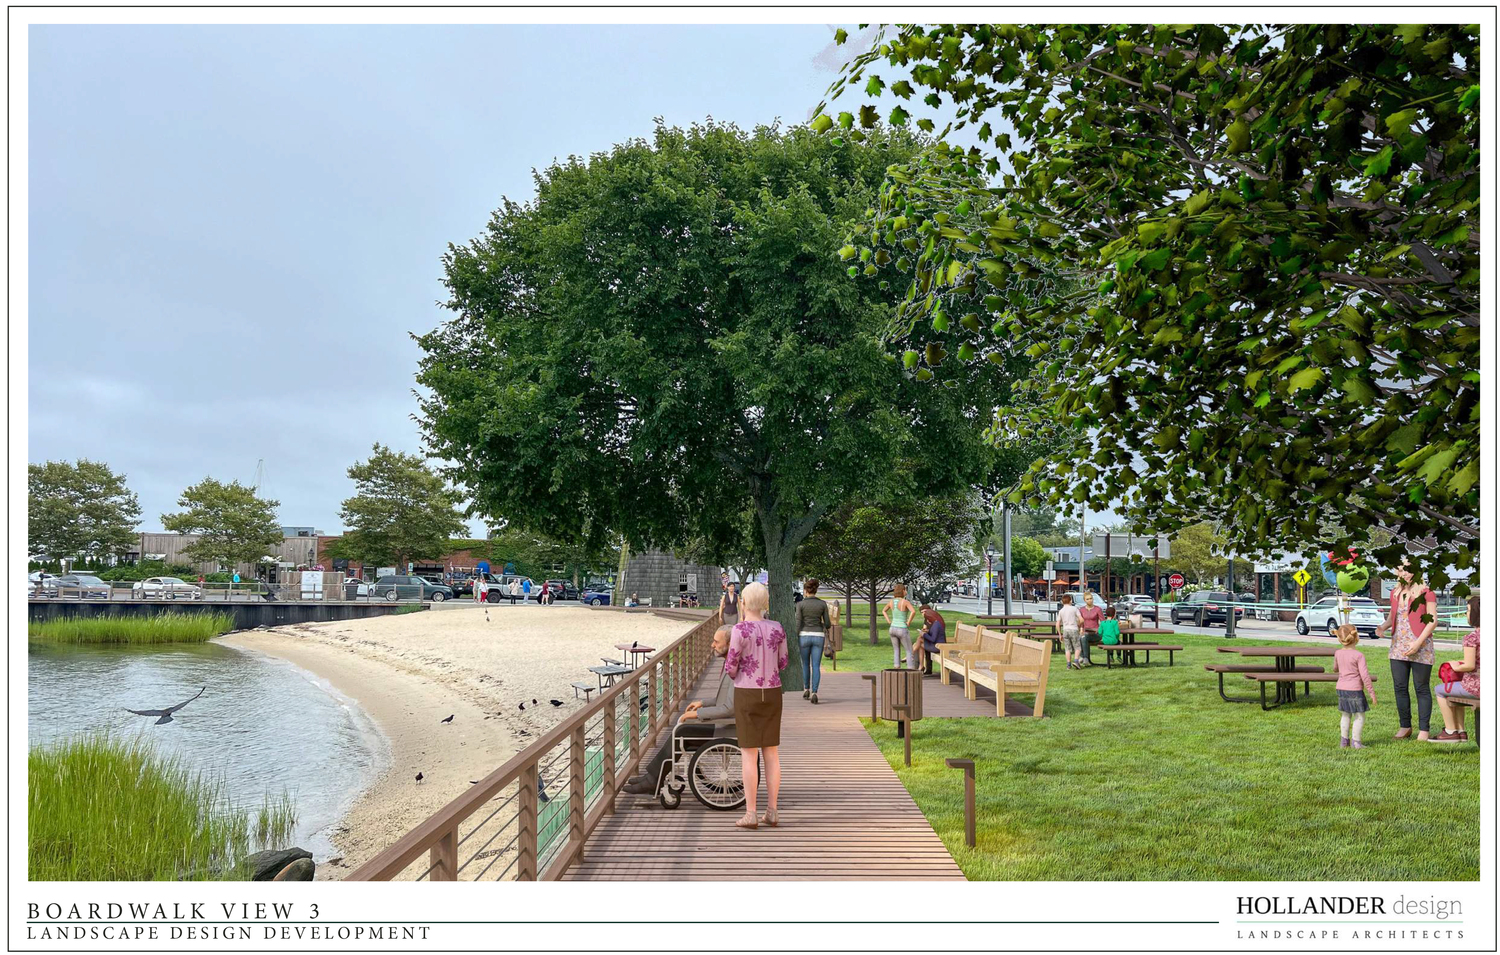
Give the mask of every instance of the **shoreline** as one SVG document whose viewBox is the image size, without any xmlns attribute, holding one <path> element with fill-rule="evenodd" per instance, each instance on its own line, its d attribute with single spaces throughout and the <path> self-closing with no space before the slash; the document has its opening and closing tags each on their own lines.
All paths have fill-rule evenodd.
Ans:
<svg viewBox="0 0 1500 955">
<path fill-rule="evenodd" d="M 383 741 L 362 791 L 353 795 L 327 834 L 336 849 L 334 858 L 318 864 L 317 879 L 342 879 L 511 757 L 573 710 L 585 705 L 574 698 L 569 681 L 592 677 L 585 668 L 614 653 L 614 642 L 637 640 L 659 647 L 685 632 L 685 623 L 648 614 L 610 614 L 570 607 L 478 607 L 234 632 L 215 639 L 226 646 L 281 659 L 311 674 L 378 731 Z"/>
</svg>

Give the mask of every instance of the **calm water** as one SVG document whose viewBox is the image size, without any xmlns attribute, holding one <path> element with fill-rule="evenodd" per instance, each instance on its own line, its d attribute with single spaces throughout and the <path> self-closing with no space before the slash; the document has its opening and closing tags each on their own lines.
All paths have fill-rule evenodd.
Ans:
<svg viewBox="0 0 1500 955">
<path fill-rule="evenodd" d="M 29 743 L 43 744 L 88 730 L 106 730 L 126 736 L 144 735 L 165 754 L 179 755 L 191 769 L 223 777 L 231 799 L 256 810 L 266 795 L 289 794 L 298 814 L 295 844 L 308 848 L 319 862 L 333 855 L 332 829 L 358 793 L 373 780 L 388 758 L 382 738 L 362 711 L 315 676 L 284 661 L 212 643 L 151 649 L 29 647 Z M 133 716 L 123 710 L 161 708 L 183 701 L 206 685 L 206 693 L 174 715 L 174 722 L 156 727 L 154 718 Z"/>
</svg>

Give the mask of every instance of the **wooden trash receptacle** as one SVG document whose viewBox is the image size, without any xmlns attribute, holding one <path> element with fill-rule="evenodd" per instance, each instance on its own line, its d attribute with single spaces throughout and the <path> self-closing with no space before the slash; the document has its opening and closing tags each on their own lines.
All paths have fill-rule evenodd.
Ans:
<svg viewBox="0 0 1500 955">
<path fill-rule="evenodd" d="M 922 676 L 919 670 L 902 668 L 888 668 L 881 671 L 880 713 L 883 719 L 895 721 L 903 719 L 915 721 L 922 718 Z M 906 707 L 905 712 L 896 710 L 898 706 Z"/>
<path fill-rule="evenodd" d="M 843 633 L 844 629 L 842 624 L 835 624 L 829 628 L 828 638 L 831 650 L 835 653 L 842 652 L 843 648 Z"/>
</svg>

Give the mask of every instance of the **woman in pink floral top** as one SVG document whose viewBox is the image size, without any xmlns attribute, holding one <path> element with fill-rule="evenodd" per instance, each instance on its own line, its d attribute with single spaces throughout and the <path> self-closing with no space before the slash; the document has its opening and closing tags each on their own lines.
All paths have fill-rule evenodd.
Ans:
<svg viewBox="0 0 1500 955">
<path fill-rule="evenodd" d="M 733 678 L 736 730 L 741 750 L 747 812 L 736 824 L 739 828 L 754 829 L 763 824 L 775 827 L 779 822 L 777 807 L 780 780 L 779 747 L 783 697 L 779 672 L 788 666 L 789 654 L 785 632 L 780 624 L 765 619 L 770 594 L 764 584 L 754 583 L 745 588 L 740 603 L 743 619 L 734 626 L 726 659 L 725 672 Z M 767 811 L 758 819 L 756 811 L 758 760 L 763 751 L 766 769 Z"/>
<path fill-rule="evenodd" d="M 1468 622 L 1474 629 L 1463 640 L 1464 654 L 1463 660 L 1452 662 L 1450 667 L 1461 675 L 1460 680 L 1451 684 L 1440 683 L 1437 692 L 1437 704 L 1443 718 L 1446 730 L 1429 741 L 1441 743 L 1468 741 L 1465 726 L 1465 706 L 1453 701 L 1458 700 L 1470 700 L 1477 701 L 1480 697 L 1480 653 L 1479 598 L 1477 594 L 1470 598 Z"/>
<path fill-rule="evenodd" d="M 1408 684 L 1414 688 L 1417 699 L 1417 739 L 1425 741 L 1429 738 L 1429 727 L 1432 704 L 1431 679 L 1434 662 L 1434 649 L 1431 637 L 1437 622 L 1436 595 L 1403 565 L 1395 571 L 1402 584 L 1393 590 L 1388 620 L 1376 630 L 1377 637 L 1389 633 L 1392 642 L 1388 654 L 1393 682 L 1393 691 L 1400 727 L 1395 735 L 1396 740 L 1408 738 L 1412 732 L 1412 716 Z"/>
</svg>

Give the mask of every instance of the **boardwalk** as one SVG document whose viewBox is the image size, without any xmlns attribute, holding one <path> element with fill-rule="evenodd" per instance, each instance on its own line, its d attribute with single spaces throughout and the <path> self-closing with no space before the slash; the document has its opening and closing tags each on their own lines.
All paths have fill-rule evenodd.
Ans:
<svg viewBox="0 0 1500 955">
<path fill-rule="evenodd" d="M 565 880 L 962 880 L 963 874 L 857 718 L 870 715 L 870 684 L 856 672 L 823 672 L 819 705 L 813 707 L 797 695 L 786 699 L 783 728 L 780 828 L 743 831 L 732 824 L 743 813 L 708 811 L 686 793 L 679 809 L 665 811 L 654 798 L 621 795 L 614 814 L 603 819 L 586 841 L 582 858 L 566 870 Z M 926 716 L 994 716 L 993 700 L 966 701 L 958 685 L 943 687 L 933 678 L 923 686 Z M 719 677 L 702 676 L 693 698 L 710 698 Z"/>
</svg>

